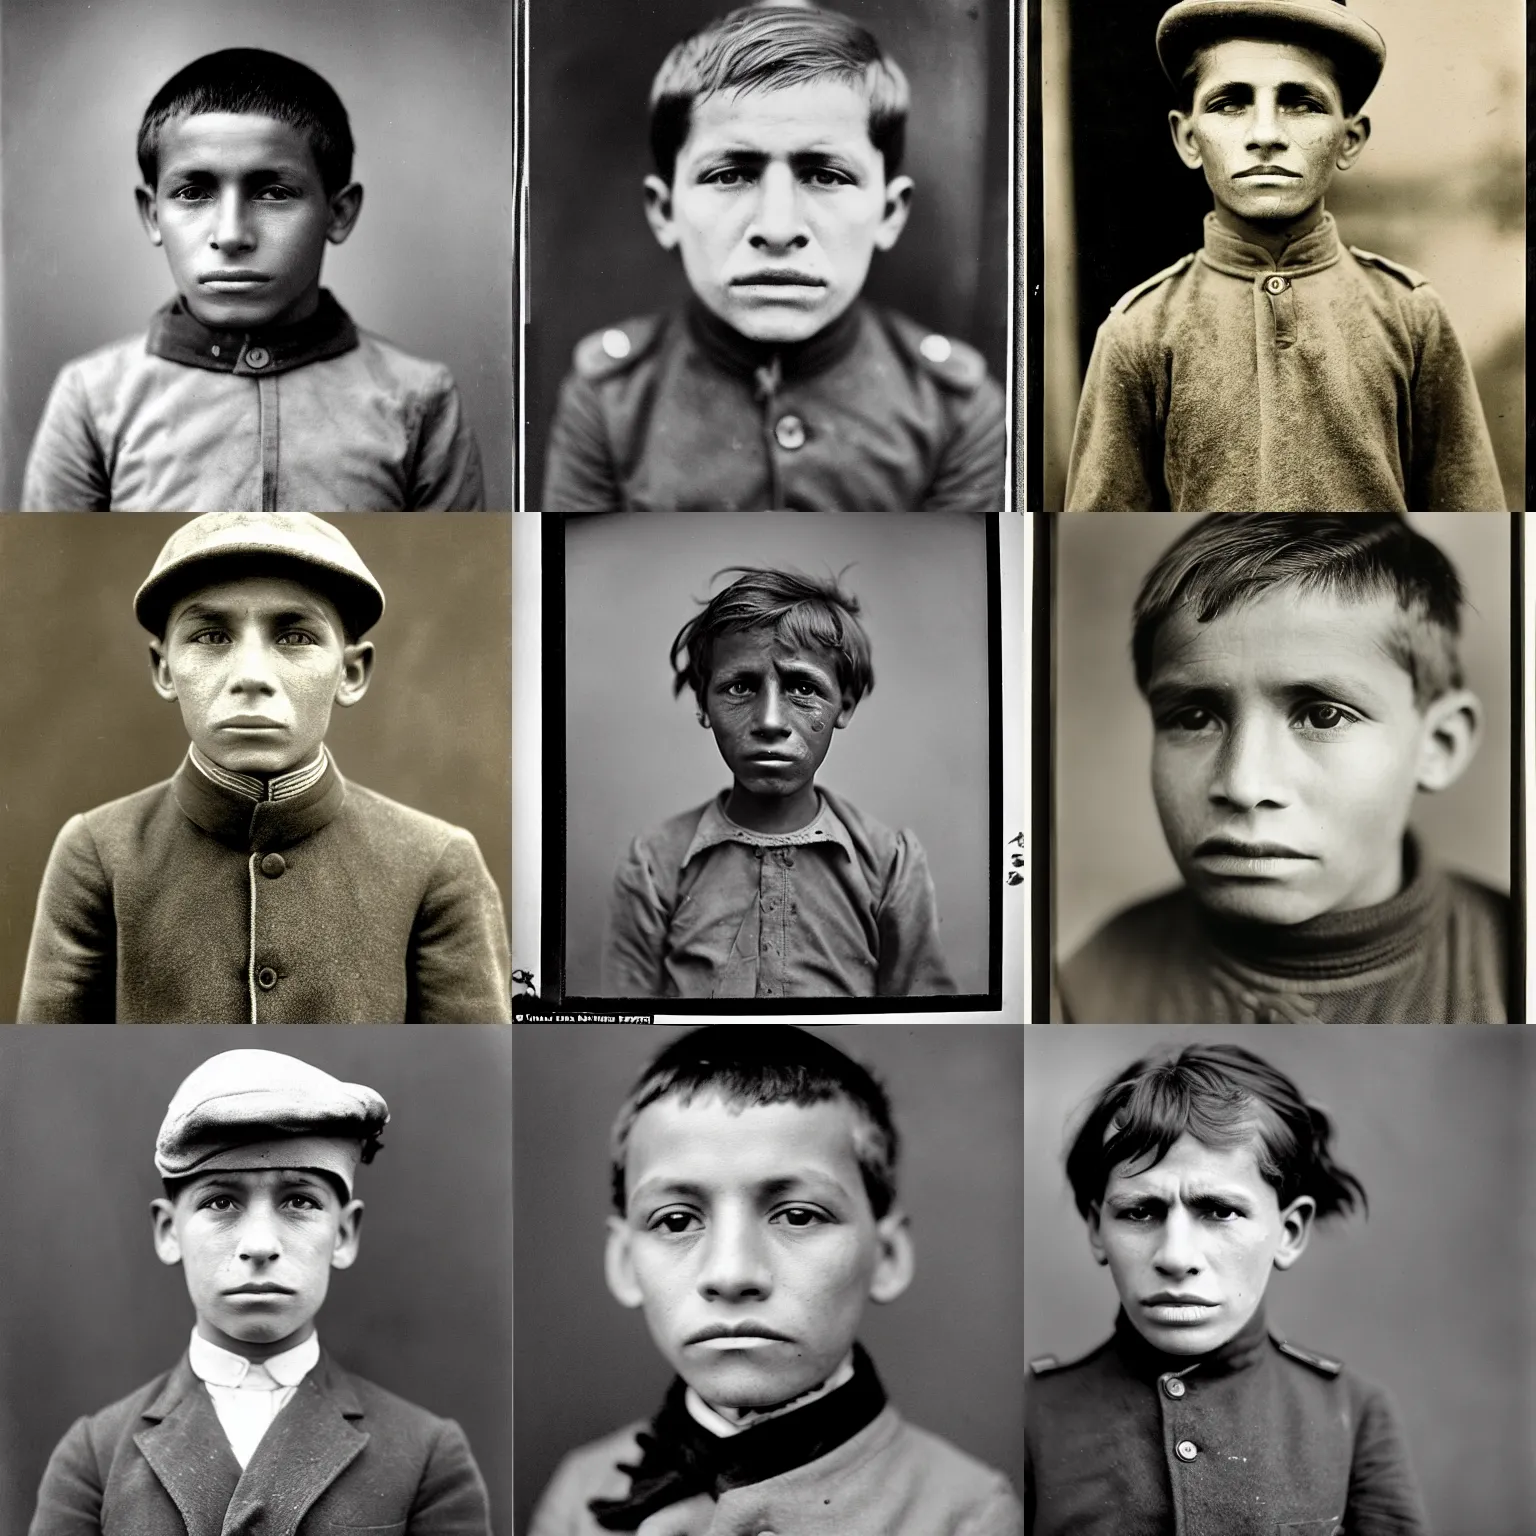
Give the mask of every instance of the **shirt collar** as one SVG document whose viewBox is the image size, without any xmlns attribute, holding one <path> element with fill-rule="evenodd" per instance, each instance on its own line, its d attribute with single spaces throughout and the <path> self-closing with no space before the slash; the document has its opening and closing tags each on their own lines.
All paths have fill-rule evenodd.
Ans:
<svg viewBox="0 0 1536 1536">
<path fill-rule="evenodd" d="M 1262 1301 L 1251 1317 L 1233 1337 L 1210 1352 L 1200 1355 L 1172 1355 L 1157 1349 L 1141 1335 L 1122 1308 L 1116 1317 L 1114 1347 L 1136 1376 L 1148 1381 L 1165 1374 L 1185 1376 L 1197 1370 L 1202 1377 L 1219 1377 L 1245 1370 L 1257 1363 L 1267 1348 L 1268 1336 L 1264 1305 Z"/>
<path fill-rule="evenodd" d="M 826 1381 L 786 1402 L 767 1409 L 741 1409 L 719 1410 L 706 1403 L 691 1386 L 687 1388 L 684 1399 L 686 1408 L 695 1421 L 716 1436 L 728 1438 L 767 1420 L 800 1409 L 823 1397 L 852 1380 L 854 1373 L 854 1357 L 851 1350 Z"/>
<path fill-rule="evenodd" d="M 346 786 L 327 749 L 322 748 L 318 759 L 266 783 L 250 776 L 219 769 L 193 747 L 171 782 L 173 795 L 182 812 L 203 831 L 229 846 L 247 852 L 274 850 L 291 845 L 319 830 L 338 814 L 345 800 Z"/>
<path fill-rule="evenodd" d="M 1289 243 L 1278 259 L 1262 247 L 1244 240 L 1221 223 L 1213 213 L 1206 214 L 1204 222 L 1204 241 L 1201 255 L 1206 264 L 1228 275 L 1250 278 L 1279 272 L 1291 277 L 1303 276 L 1323 270 L 1339 261 L 1342 252 L 1333 215 L 1325 211 L 1319 223 L 1311 230 Z"/>
<path fill-rule="evenodd" d="M 146 347 L 152 355 L 193 367 L 251 377 L 274 375 L 356 349 L 360 341 L 354 323 L 327 289 L 321 289 L 315 313 L 289 325 L 264 327 L 246 331 L 213 329 L 195 318 L 179 296 L 152 316 Z"/>
<path fill-rule="evenodd" d="M 696 856 L 719 844 L 738 842 L 754 848 L 773 848 L 822 844 L 834 844 L 842 848 L 851 862 L 856 859 L 853 840 L 845 824 L 832 809 L 826 797 L 818 792 L 819 809 L 814 819 L 804 827 L 786 834 L 762 834 L 740 826 L 726 816 L 724 807 L 730 791 L 722 791 L 706 807 L 682 861 L 683 868 Z"/>
<path fill-rule="evenodd" d="M 238 1388 L 249 1372 L 252 1362 L 205 1339 L 193 1329 L 188 1354 L 190 1368 L 199 1379 L 211 1385 Z M 260 1362 L 280 1388 L 296 1387 L 319 1361 L 320 1349 L 317 1333 L 312 1333 L 306 1340 L 290 1349 Z"/>
<path fill-rule="evenodd" d="M 314 757 L 304 765 L 266 780 L 254 776 L 224 769 L 206 756 L 193 744 L 188 751 L 192 765 L 213 782 L 254 801 L 278 801 L 293 798 L 318 782 L 326 770 L 329 755 L 322 743 Z"/>
<path fill-rule="evenodd" d="M 822 373 L 847 356 L 857 341 L 865 307 L 858 299 L 819 332 L 801 342 L 780 344 L 759 343 L 741 334 L 693 297 L 686 308 L 687 330 L 705 354 L 724 370 L 744 378 L 758 377 L 761 386 L 771 379 L 773 389 L 786 382 Z"/>
</svg>

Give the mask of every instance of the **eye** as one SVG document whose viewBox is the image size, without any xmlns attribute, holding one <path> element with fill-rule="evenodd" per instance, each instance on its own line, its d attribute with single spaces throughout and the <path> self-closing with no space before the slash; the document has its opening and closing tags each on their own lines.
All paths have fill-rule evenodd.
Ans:
<svg viewBox="0 0 1536 1536">
<path fill-rule="evenodd" d="M 805 172 L 805 179 L 815 186 L 828 188 L 851 185 L 853 180 L 843 173 L 829 167 L 817 167 Z"/>
<path fill-rule="evenodd" d="M 648 1230 L 669 1235 L 682 1235 L 690 1230 L 702 1230 L 702 1223 L 696 1213 L 684 1210 L 670 1210 L 659 1213 L 650 1220 Z"/>
<path fill-rule="evenodd" d="M 1225 1223 L 1233 1221 L 1241 1217 L 1243 1213 L 1235 1208 L 1219 1204 L 1210 1206 L 1206 1213 L 1210 1219 L 1219 1223 Z"/>
<path fill-rule="evenodd" d="M 1153 1217 L 1153 1212 L 1149 1207 L 1141 1206 L 1122 1208 L 1116 1211 L 1116 1220 L 1134 1225 L 1149 1224 Z"/>
<path fill-rule="evenodd" d="M 315 1196 L 303 1193 L 294 1193 L 288 1197 L 287 1203 L 300 1209 L 318 1211 L 323 1209 L 322 1203 Z"/>
<path fill-rule="evenodd" d="M 802 1229 L 817 1225 L 829 1223 L 831 1218 L 824 1213 L 813 1208 L 798 1206 L 791 1206 L 776 1212 L 773 1219 L 793 1228 Z"/>
<path fill-rule="evenodd" d="M 194 185 L 188 185 L 176 189 L 169 194 L 170 200 L 190 203 L 209 200 L 212 194 L 208 189 Z"/>
<path fill-rule="evenodd" d="M 295 189 L 279 184 L 273 184 L 261 189 L 256 195 L 256 200 L 263 201 L 283 201 L 292 200 L 302 195 Z"/>
<path fill-rule="evenodd" d="M 751 684 L 741 680 L 733 680 L 722 687 L 721 691 L 725 696 L 736 698 L 744 697 L 752 691 Z"/>
<path fill-rule="evenodd" d="M 196 645 L 221 645 L 227 643 L 229 639 L 227 632 L 219 629 L 209 629 L 198 631 L 189 637 L 189 643 Z"/>
<path fill-rule="evenodd" d="M 1159 723 L 1163 729 L 1178 733 L 1198 734 L 1214 730 L 1218 722 L 1213 712 L 1202 706 L 1191 705 L 1169 712 Z"/>
<path fill-rule="evenodd" d="M 733 187 L 745 185 L 749 178 L 741 168 L 732 166 L 722 168 L 705 174 L 701 179 L 703 184 L 724 187 Z"/>
<path fill-rule="evenodd" d="M 288 630 L 279 635 L 277 641 L 278 645 L 295 646 L 312 646 L 318 643 L 313 635 L 301 630 Z"/>
<path fill-rule="evenodd" d="M 199 1203 L 199 1209 L 221 1212 L 234 1209 L 234 1202 L 231 1196 L 221 1194 L 209 1196 Z"/>
<path fill-rule="evenodd" d="M 1297 717 L 1298 723 L 1308 731 L 1320 735 L 1341 735 L 1357 722 L 1359 717 L 1340 706 L 1325 702 L 1318 702 L 1304 707 Z"/>
</svg>

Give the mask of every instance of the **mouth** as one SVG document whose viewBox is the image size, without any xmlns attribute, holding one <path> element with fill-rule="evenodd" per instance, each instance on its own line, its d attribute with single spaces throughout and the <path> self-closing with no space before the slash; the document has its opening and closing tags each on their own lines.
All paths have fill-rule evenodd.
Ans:
<svg viewBox="0 0 1536 1536">
<path fill-rule="evenodd" d="M 1316 862 L 1316 857 L 1279 843 L 1259 841 L 1250 842 L 1224 837 L 1212 837 L 1198 844 L 1193 853 L 1193 860 L 1207 873 L 1243 879 L 1263 880 L 1281 878 L 1295 873 L 1300 866 L 1308 862 Z"/>
<path fill-rule="evenodd" d="M 248 291 L 271 282 L 270 276 L 255 269 L 222 269 L 202 275 L 198 279 L 199 285 L 217 292 L 235 293 Z"/>
<path fill-rule="evenodd" d="M 729 287 L 768 287 L 825 288 L 827 284 L 825 279 L 791 268 L 767 268 L 753 271 L 731 279 Z"/>
<path fill-rule="evenodd" d="M 754 767 L 769 768 L 781 768 L 795 766 L 796 760 L 793 756 L 782 754 L 755 754 L 747 757 L 746 761 Z"/>
<path fill-rule="evenodd" d="M 706 1345 L 722 1348 L 741 1347 L 770 1342 L 793 1342 L 787 1335 L 761 1324 L 748 1322 L 731 1325 L 711 1325 L 702 1329 L 684 1341 L 685 1346 Z"/>
<path fill-rule="evenodd" d="M 219 724 L 216 728 L 221 731 L 272 731 L 286 729 L 282 722 L 265 717 L 251 715 L 233 717 Z"/>
<path fill-rule="evenodd" d="M 1302 179 L 1300 173 L 1278 166 L 1262 165 L 1257 167 L 1250 168 L 1236 174 L 1233 179 L 1258 178 L 1277 178 Z"/>
<path fill-rule="evenodd" d="M 1176 1293 L 1160 1292 L 1141 1301 L 1141 1308 L 1155 1321 L 1173 1326 L 1203 1323 L 1218 1308 L 1216 1303 L 1203 1298 Z"/>
<path fill-rule="evenodd" d="M 226 1297 L 243 1296 L 292 1296 L 296 1294 L 292 1289 L 275 1284 L 265 1283 L 252 1283 L 228 1290 L 223 1293 Z"/>
</svg>

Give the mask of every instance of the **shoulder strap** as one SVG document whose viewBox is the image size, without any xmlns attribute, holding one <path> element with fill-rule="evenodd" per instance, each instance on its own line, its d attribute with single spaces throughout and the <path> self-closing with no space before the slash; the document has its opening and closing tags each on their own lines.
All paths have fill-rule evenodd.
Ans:
<svg viewBox="0 0 1536 1536">
<path fill-rule="evenodd" d="M 1291 1358 L 1296 1360 L 1329 1379 L 1336 1378 L 1343 1370 L 1343 1362 L 1314 1353 L 1281 1339 L 1271 1334 L 1272 1341 L 1280 1352 Z"/>
<path fill-rule="evenodd" d="M 661 329 L 661 316 L 652 315 L 631 319 L 588 335 L 577 344 L 573 354 L 574 366 L 579 376 L 590 381 L 600 381 L 627 372 L 653 349 Z"/>
<path fill-rule="evenodd" d="M 1188 253 L 1176 261 L 1128 291 L 1112 306 L 1111 313 L 1122 313 L 1150 291 L 1184 272 L 1196 260 L 1196 253 Z"/>
<path fill-rule="evenodd" d="M 1428 278 L 1411 268 L 1369 251 L 1356 246 L 1349 246 L 1351 253 L 1364 263 L 1374 266 L 1396 278 L 1412 289 L 1427 285 Z"/>
</svg>

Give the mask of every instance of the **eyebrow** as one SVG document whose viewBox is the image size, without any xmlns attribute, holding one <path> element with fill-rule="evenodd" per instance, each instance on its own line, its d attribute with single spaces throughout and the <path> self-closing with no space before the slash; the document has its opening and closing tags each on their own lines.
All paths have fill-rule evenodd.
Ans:
<svg viewBox="0 0 1536 1536">
<path fill-rule="evenodd" d="M 264 621 L 277 627 L 303 622 L 330 622 L 323 609 L 317 606 L 301 605 L 289 605 L 279 609 L 260 612 L 257 616 Z M 236 609 L 222 608 L 213 604 L 195 601 L 186 605 L 178 614 L 175 621 L 178 625 L 189 622 L 210 622 L 228 624 L 236 618 Z"/>
<path fill-rule="evenodd" d="M 1292 702 L 1316 698 L 1358 700 L 1365 706 L 1381 710 L 1386 703 L 1378 692 L 1363 680 L 1347 676 L 1319 674 L 1313 677 L 1279 684 L 1266 689 L 1268 695 Z M 1177 703 L 1226 703 L 1232 696 L 1234 690 L 1213 684 L 1182 680 L 1176 672 L 1172 678 L 1150 683 L 1147 694 L 1148 701 L 1154 708 Z"/>
<path fill-rule="evenodd" d="M 846 1194 L 843 1185 L 829 1175 L 808 1171 L 766 1179 L 751 1186 L 752 1192 L 761 1198 L 772 1198 L 776 1196 L 810 1190 Z M 641 1181 L 631 1194 L 631 1203 L 645 1199 L 670 1198 L 688 1198 L 704 1203 L 716 1192 L 710 1185 L 687 1179 L 654 1178 Z"/>
<path fill-rule="evenodd" d="M 1246 1209 L 1251 1205 L 1251 1195 L 1218 1187 L 1195 1187 L 1184 1202 L 1187 1206 L 1202 1207 L 1220 1205 Z M 1127 1192 L 1108 1197 L 1106 1202 L 1112 1209 L 1125 1209 L 1150 1204 L 1166 1205 L 1170 1203 L 1169 1195 L 1163 1191 Z"/>
<path fill-rule="evenodd" d="M 233 174 L 244 180 L 250 181 L 275 178 L 300 179 L 306 172 L 299 163 L 279 162 L 266 166 L 256 166 L 228 173 L 211 168 L 201 158 L 183 162 L 169 161 L 162 174 L 166 177 L 179 177 L 191 180 L 215 180 L 226 174 Z"/>
</svg>

